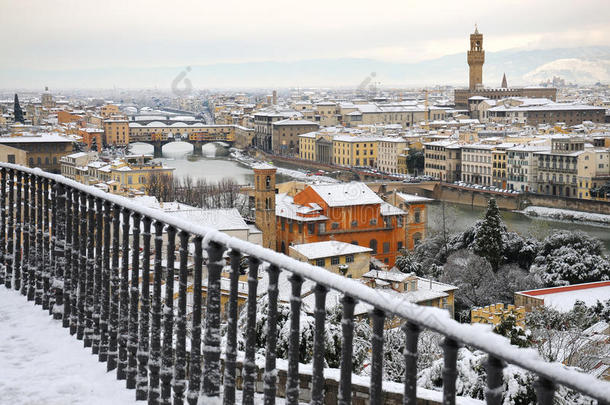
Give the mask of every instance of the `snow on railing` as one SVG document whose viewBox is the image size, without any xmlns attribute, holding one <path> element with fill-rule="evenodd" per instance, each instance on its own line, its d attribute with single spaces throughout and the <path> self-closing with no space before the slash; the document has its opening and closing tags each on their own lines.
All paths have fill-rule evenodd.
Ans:
<svg viewBox="0 0 610 405">
<path fill-rule="evenodd" d="M 430 329 L 444 335 L 443 395 L 445 404 L 455 404 L 456 361 L 459 345 L 472 346 L 488 353 L 486 398 L 488 403 L 501 403 L 503 395 L 502 371 L 506 362 L 536 373 L 538 402 L 552 404 L 556 384 L 564 385 L 607 404 L 610 397 L 610 384 L 556 363 L 545 362 L 534 350 L 517 348 L 485 326 L 460 324 L 449 317 L 447 311 L 414 305 L 365 286 L 355 281 L 225 234 L 138 204 L 131 200 L 40 170 L 1 162 L 0 197 L 0 284 L 17 289 L 47 310 L 106 363 L 109 371 L 117 367 L 117 378 L 126 380 L 128 388 L 136 388 L 136 399 L 168 404 L 173 397 L 174 403 L 196 403 L 201 398 L 223 398 L 224 403 L 234 403 L 236 376 L 238 283 L 240 259 L 246 254 L 249 258 L 246 340 L 243 380 L 244 404 L 253 404 L 256 372 L 254 355 L 257 273 L 263 262 L 269 274 L 268 295 L 269 308 L 264 383 L 265 403 L 274 403 L 277 389 L 276 356 L 276 329 L 279 273 L 287 270 L 292 288 L 286 402 L 295 405 L 299 398 L 299 372 L 298 365 L 301 286 L 304 280 L 316 282 L 311 404 L 324 404 L 324 331 L 326 294 L 330 289 L 343 294 L 341 373 L 339 404 L 352 403 L 351 380 L 354 307 L 358 301 L 371 305 L 372 337 L 370 403 L 382 403 L 383 335 L 384 320 L 389 316 L 403 318 L 406 339 L 404 403 L 416 404 L 417 342 L 421 329 Z M 189 353 L 186 349 L 187 262 L 189 242 L 194 243 L 193 291 L 201 291 L 204 248 L 207 253 L 206 329 L 202 332 L 202 295 L 194 294 Z M 224 373 L 221 377 L 221 330 L 220 279 L 224 250 L 230 250 L 231 266 Z M 174 272 L 176 236 L 179 240 L 178 301 L 174 311 Z M 167 234 L 165 255 L 163 239 L 164 230 Z M 164 282 L 165 298 L 161 297 Z M 154 261 L 149 260 L 153 249 Z"/>
</svg>

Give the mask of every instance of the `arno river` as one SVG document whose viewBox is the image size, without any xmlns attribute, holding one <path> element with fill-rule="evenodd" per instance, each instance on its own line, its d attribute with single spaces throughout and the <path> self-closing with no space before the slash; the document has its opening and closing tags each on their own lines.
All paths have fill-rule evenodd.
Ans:
<svg viewBox="0 0 610 405">
<path fill-rule="evenodd" d="M 191 157 L 192 146 L 182 142 L 177 142 L 166 145 L 163 150 L 163 164 L 176 168 L 174 175 L 179 177 L 190 176 L 194 178 L 204 178 L 209 182 L 216 182 L 224 178 L 231 178 L 240 184 L 253 184 L 252 170 L 248 167 L 227 157 L 214 156 L 217 148 L 213 145 L 205 145 L 203 149 L 204 157 L 196 158 Z M 509 230 L 525 235 L 543 237 L 551 233 L 555 229 L 580 230 L 603 241 L 606 252 L 610 252 L 610 227 L 604 226 L 596 226 L 585 223 L 557 221 L 538 218 L 532 218 L 517 212 L 502 211 L 502 216 Z M 485 209 L 466 205 L 446 203 L 445 208 L 446 227 L 449 231 L 454 232 L 462 231 L 478 219 L 483 217 Z M 428 213 L 429 232 L 435 232 L 442 229 L 442 204 L 437 202 L 430 205 Z M 152 145 L 135 143 L 131 148 L 132 153 L 152 153 Z M 289 178 L 278 176 L 278 182 L 289 180 Z"/>
</svg>

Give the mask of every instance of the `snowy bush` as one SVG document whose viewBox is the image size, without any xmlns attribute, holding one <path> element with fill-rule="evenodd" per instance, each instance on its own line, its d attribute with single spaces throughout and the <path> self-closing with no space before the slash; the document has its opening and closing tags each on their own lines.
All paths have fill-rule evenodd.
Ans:
<svg viewBox="0 0 610 405">
<path fill-rule="evenodd" d="M 600 241 L 580 232 L 561 231 L 553 234 L 545 239 L 541 244 L 538 254 L 530 271 L 537 273 L 546 286 L 555 286 L 597 281 L 610 279 L 610 264 L 607 257 L 602 253 L 602 245 Z"/>
</svg>

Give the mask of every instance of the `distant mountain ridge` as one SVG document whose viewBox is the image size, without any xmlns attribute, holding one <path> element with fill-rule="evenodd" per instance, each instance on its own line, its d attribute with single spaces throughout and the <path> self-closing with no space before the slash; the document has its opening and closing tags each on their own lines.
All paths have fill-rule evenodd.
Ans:
<svg viewBox="0 0 610 405">
<path fill-rule="evenodd" d="M 410 87 L 440 84 L 467 86 L 468 68 L 465 51 L 429 60 L 412 63 L 388 62 L 363 58 L 311 59 L 290 62 L 217 63 L 206 65 L 192 65 L 188 77 L 194 88 L 229 88 L 336 87 L 357 87 L 374 73 L 373 81 L 380 82 L 381 86 L 405 86 Z M 546 49 L 542 50 L 508 50 L 497 52 L 486 52 L 486 60 L 483 70 L 485 86 L 492 87 L 500 86 L 502 75 L 506 73 L 509 86 L 535 84 L 559 74 L 569 82 L 585 84 L 599 81 L 610 82 L 610 45 L 589 47 Z M 169 90 L 172 81 L 185 67 L 159 67 L 145 68 L 114 68 L 57 70 L 0 68 L 0 87 L 6 88 L 17 87 L 40 88 L 46 85 L 56 88 L 109 88 L 115 86 L 123 88 L 152 87 Z"/>
</svg>

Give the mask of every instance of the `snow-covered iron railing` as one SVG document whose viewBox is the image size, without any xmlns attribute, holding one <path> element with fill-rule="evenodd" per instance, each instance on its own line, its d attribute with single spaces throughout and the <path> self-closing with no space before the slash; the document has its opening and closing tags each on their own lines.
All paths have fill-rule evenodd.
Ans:
<svg viewBox="0 0 610 405">
<path fill-rule="evenodd" d="M 222 398 L 225 404 L 235 403 L 236 375 L 237 296 L 240 259 L 246 254 L 249 258 L 246 340 L 242 392 L 243 404 L 254 404 L 256 372 L 255 351 L 256 292 L 260 265 L 267 263 L 269 309 L 264 384 L 264 404 L 274 404 L 277 390 L 276 359 L 276 322 L 278 314 L 278 279 L 281 271 L 289 272 L 292 289 L 286 403 L 297 404 L 299 396 L 299 323 L 301 286 L 305 279 L 315 282 L 315 298 L 311 403 L 324 404 L 324 333 L 326 293 L 331 289 L 343 295 L 341 370 L 339 404 L 352 403 L 351 381 L 354 308 L 358 301 L 371 305 L 372 334 L 370 404 L 382 404 L 383 334 L 384 321 L 389 315 L 404 319 L 406 369 L 404 395 L 404 404 L 416 404 L 417 345 L 419 332 L 425 328 L 444 334 L 443 404 L 455 404 L 457 350 L 464 343 L 488 353 L 486 401 L 491 404 L 501 404 L 503 394 L 503 366 L 510 362 L 538 375 L 537 396 L 540 404 L 552 404 L 556 384 L 566 385 L 605 404 L 610 403 L 610 384 L 558 364 L 544 362 L 534 351 L 512 347 L 509 341 L 486 328 L 461 324 L 449 318 L 446 311 L 401 302 L 351 280 L 208 228 L 195 225 L 157 210 L 143 207 L 126 198 L 108 194 L 60 176 L 11 164 L 0 163 L 0 284 L 16 289 L 46 310 L 105 363 L 108 370 L 117 370 L 117 378 L 126 380 L 126 388 L 135 389 L 137 399 L 159 404 L 196 404 L 200 398 Z M 186 349 L 188 247 L 191 240 L 194 246 L 193 291 L 201 291 L 204 248 L 208 257 L 208 275 L 205 329 L 202 342 L 202 295 L 194 294 L 189 353 Z M 221 336 L 220 281 L 223 253 L 228 250 L 231 260 L 230 289 L 224 373 L 221 377 Z M 174 272 L 176 235 L 179 243 L 178 300 L 174 319 Z M 167 234 L 167 250 L 163 252 L 163 232 Z M 154 262 L 150 265 L 151 246 L 154 251 Z M 165 283 L 165 298 L 160 297 Z M 163 275 L 162 259 L 167 271 Z"/>
</svg>

